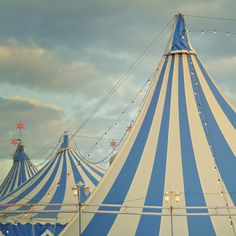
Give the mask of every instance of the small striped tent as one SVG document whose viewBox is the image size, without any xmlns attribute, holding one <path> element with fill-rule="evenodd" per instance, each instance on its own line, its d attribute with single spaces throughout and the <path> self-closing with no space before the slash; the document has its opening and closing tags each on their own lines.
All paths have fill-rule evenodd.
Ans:
<svg viewBox="0 0 236 236">
<path fill-rule="evenodd" d="M 20 186 L 27 180 L 33 176 L 37 171 L 37 169 L 31 161 L 27 155 L 24 150 L 24 146 L 22 142 L 22 140 L 19 140 L 18 146 L 14 154 L 13 159 L 13 164 L 8 174 L 2 183 L 0 187 L 0 197 L 1 197 L 9 193 L 14 190 Z"/>
<path fill-rule="evenodd" d="M 63 236 L 75 235 L 81 225 L 82 236 L 90 236 L 95 235 L 104 236 L 131 235 L 143 236 L 196 235 L 205 235 L 209 236 L 218 235 L 236 235 L 236 196 L 235 192 L 236 188 L 236 118 L 235 109 L 225 97 L 207 73 L 190 43 L 185 27 L 184 16 L 179 14 L 175 16 L 174 29 L 166 51 L 156 72 L 153 83 L 131 132 L 105 176 L 82 209 L 82 225 L 78 224 L 76 216 L 62 232 Z"/>
<path fill-rule="evenodd" d="M 68 135 L 65 134 L 60 148 L 55 157 L 46 164 L 42 169 L 37 172 L 35 176 L 28 181 L 15 191 L 8 195 L 0 199 L 1 204 L 24 204 L 21 206 L 8 207 L 4 206 L 0 206 L 0 217 L 2 217 L 0 227 L 0 231 L 3 233 L 7 231 L 12 235 L 40 235 L 48 230 L 55 235 L 58 235 L 62 228 L 68 223 L 71 218 L 78 210 L 76 206 L 78 202 L 77 196 L 74 196 L 72 189 L 80 182 L 85 183 L 89 188 L 90 193 L 92 192 L 104 174 L 103 170 L 97 167 L 87 163 L 81 159 L 76 149 L 70 146 Z M 84 202 L 88 196 L 84 191 L 80 191 L 81 202 Z M 14 211 L 14 214 L 3 214 L 4 211 Z"/>
</svg>

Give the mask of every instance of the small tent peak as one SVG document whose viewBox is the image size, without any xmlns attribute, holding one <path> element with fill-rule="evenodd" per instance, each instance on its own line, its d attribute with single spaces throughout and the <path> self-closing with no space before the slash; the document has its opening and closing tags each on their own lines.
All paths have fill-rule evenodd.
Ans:
<svg viewBox="0 0 236 236">
<path fill-rule="evenodd" d="M 190 42 L 186 28 L 185 22 L 184 15 L 180 13 L 179 13 L 175 15 L 174 20 L 174 24 L 172 33 L 168 44 L 166 49 L 166 53 L 165 54 L 187 53 L 192 54 L 196 54 L 196 52 L 194 48 L 192 46 Z"/>
<path fill-rule="evenodd" d="M 26 154 L 24 150 L 24 146 L 22 140 L 23 139 L 18 139 L 18 146 L 14 155 L 14 161 L 16 161 L 29 160 L 29 158 Z"/>
<path fill-rule="evenodd" d="M 65 131 L 63 137 L 62 143 L 61 144 L 61 148 L 66 148 L 69 144 L 69 136 L 67 131 Z"/>
</svg>

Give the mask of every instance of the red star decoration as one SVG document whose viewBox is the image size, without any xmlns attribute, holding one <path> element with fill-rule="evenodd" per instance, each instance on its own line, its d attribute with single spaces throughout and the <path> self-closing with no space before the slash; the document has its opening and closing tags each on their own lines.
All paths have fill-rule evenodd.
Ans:
<svg viewBox="0 0 236 236">
<path fill-rule="evenodd" d="M 117 147 L 117 142 L 113 139 L 110 143 L 110 145 L 113 149 Z"/>
<path fill-rule="evenodd" d="M 129 125 L 126 130 L 128 132 L 130 132 L 132 128 L 132 127 L 133 126 Z"/>
<path fill-rule="evenodd" d="M 24 124 L 21 120 L 20 122 L 16 124 L 16 129 L 20 129 L 21 131 L 21 129 L 25 129 Z"/>
<path fill-rule="evenodd" d="M 13 144 L 15 146 L 17 143 L 18 142 L 16 138 L 15 137 L 11 139 L 11 144 Z"/>
</svg>

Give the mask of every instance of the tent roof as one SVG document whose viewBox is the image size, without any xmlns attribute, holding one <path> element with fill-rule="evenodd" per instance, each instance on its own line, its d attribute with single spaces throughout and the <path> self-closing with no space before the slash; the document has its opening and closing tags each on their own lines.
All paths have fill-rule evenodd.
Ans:
<svg viewBox="0 0 236 236">
<path fill-rule="evenodd" d="M 22 223 L 29 222 L 38 223 L 36 222 L 44 223 L 46 222 L 53 223 L 57 222 L 63 224 L 67 223 L 73 214 L 67 214 L 63 213 L 63 210 L 75 210 L 75 206 L 70 205 L 69 207 L 62 205 L 65 204 L 77 204 L 78 202 L 77 196 L 74 196 L 72 189 L 77 183 L 82 182 L 86 184 L 89 188 L 90 194 L 101 179 L 104 174 L 103 170 L 97 167 L 87 163 L 81 159 L 76 149 L 69 145 L 68 135 L 64 135 L 62 144 L 59 150 L 53 159 L 48 162 L 38 173 L 19 188 L 8 195 L 0 199 L 1 203 L 19 204 L 45 204 L 47 205 L 35 206 L 25 206 L 8 208 L 6 207 L 0 207 L 0 210 L 13 210 L 30 211 L 31 209 L 35 211 L 41 211 L 40 213 L 30 214 L 16 214 L 6 215 L 2 223 L 18 221 Z M 81 201 L 85 201 L 88 195 L 85 192 L 81 191 Z M 47 211 L 60 211 L 52 214 L 44 213 Z M 49 204 L 59 204 L 57 205 L 51 205 Z"/>
<path fill-rule="evenodd" d="M 22 140 L 20 140 L 18 144 L 18 146 L 13 156 L 13 164 L 8 174 L 2 183 L 0 187 L 0 195 L 1 197 L 9 193 L 17 188 L 34 175 L 37 171 L 37 169 L 31 161 L 27 155 L 24 150 L 24 146 L 22 142 Z"/>
<path fill-rule="evenodd" d="M 236 177 L 235 173 L 236 163 L 236 117 L 235 108 L 227 101 L 222 93 L 207 73 L 202 64 L 190 45 L 185 28 L 184 17 L 180 14 L 175 17 L 176 23 L 171 37 L 169 50 L 164 55 L 159 66 L 156 71 L 154 80 L 134 126 L 123 146 L 103 179 L 86 203 L 82 210 L 82 236 L 97 235 L 101 236 L 110 235 L 171 235 L 171 227 L 176 235 L 235 235 L 236 218 L 230 214 L 235 213 L 228 207 L 234 207 L 236 202 L 235 187 Z M 73 235 L 78 229 L 76 216 L 65 229 L 62 235 Z M 170 212 L 172 208 L 173 222 L 171 223 Z M 179 36 L 184 32 L 184 40 Z M 213 207 L 218 207 L 216 211 Z"/>
</svg>

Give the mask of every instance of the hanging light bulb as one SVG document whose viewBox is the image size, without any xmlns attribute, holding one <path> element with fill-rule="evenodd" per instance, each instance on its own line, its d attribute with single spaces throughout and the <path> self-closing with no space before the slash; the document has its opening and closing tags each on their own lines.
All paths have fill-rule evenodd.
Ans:
<svg viewBox="0 0 236 236">
<path fill-rule="evenodd" d="M 204 35 L 204 31 L 202 30 L 201 34 L 202 32 L 202 35 Z"/>
<path fill-rule="evenodd" d="M 227 32 L 227 36 L 230 36 L 230 32 Z"/>
</svg>

